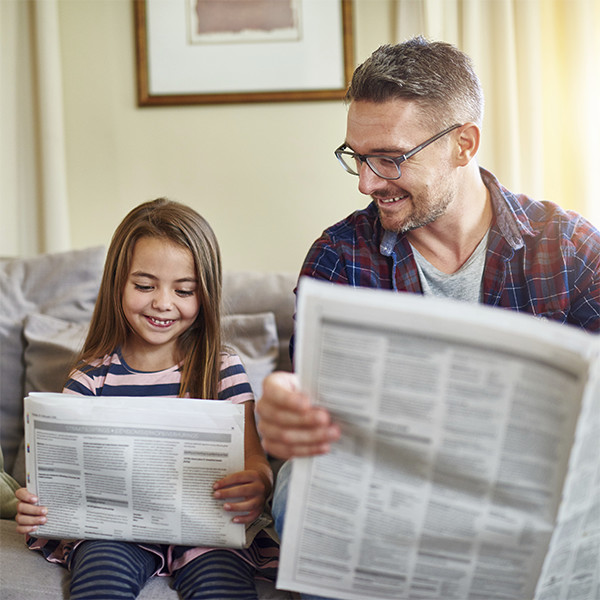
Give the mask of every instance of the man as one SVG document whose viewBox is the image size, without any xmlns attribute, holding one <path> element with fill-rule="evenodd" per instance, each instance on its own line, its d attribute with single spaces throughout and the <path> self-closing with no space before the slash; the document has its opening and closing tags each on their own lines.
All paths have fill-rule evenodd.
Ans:
<svg viewBox="0 0 600 600">
<path fill-rule="evenodd" d="M 492 174 L 478 166 L 476 156 L 480 141 L 483 106 L 482 89 L 468 57 L 453 46 L 441 42 L 430 43 L 419 37 L 394 46 L 383 46 L 356 69 L 346 97 L 349 102 L 346 141 L 335 153 L 345 170 L 359 177 L 359 190 L 373 199 L 369 206 L 327 229 L 310 249 L 300 274 L 343 284 L 452 297 L 516 310 L 594 331 L 600 330 L 600 233 L 584 219 L 553 204 L 538 202 L 504 189 Z M 283 459 L 326 452 L 341 432 L 325 410 L 311 405 L 310 400 L 298 391 L 294 375 L 277 372 L 265 380 L 258 408 L 264 447 L 270 453 Z M 279 476 L 273 511 L 280 533 L 284 515 L 288 470 L 284 467 Z"/>
</svg>

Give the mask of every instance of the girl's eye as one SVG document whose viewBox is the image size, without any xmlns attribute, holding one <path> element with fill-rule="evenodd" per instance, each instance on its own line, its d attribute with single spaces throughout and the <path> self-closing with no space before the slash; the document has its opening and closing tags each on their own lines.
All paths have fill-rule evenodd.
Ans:
<svg viewBox="0 0 600 600">
<path fill-rule="evenodd" d="M 191 290 L 176 290 L 176 292 L 179 296 L 184 297 L 188 297 L 194 295 L 195 292 Z"/>
<path fill-rule="evenodd" d="M 152 290 L 152 286 L 147 285 L 135 284 L 134 285 L 135 289 L 142 291 L 148 291 Z"/>
</svg>

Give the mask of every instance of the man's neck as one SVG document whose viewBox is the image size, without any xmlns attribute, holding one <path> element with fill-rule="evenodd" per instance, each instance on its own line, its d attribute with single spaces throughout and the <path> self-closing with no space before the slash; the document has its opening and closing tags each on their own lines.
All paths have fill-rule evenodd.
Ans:
<svg viewBox="0 0 600 600">
<path fill-rule="evenodd" d="M 461 190 L 461 195 L 454 200 L 444 215 L 432 223 L 407 233 L 408 240 L 428 262 L 444 273 L 454 273 L 467 261 L 488 231 L 493 217 L 493 211 L 489 193 L 477 172 L 477 177 L 472 179 L 471 184 Z"/>
</svg>

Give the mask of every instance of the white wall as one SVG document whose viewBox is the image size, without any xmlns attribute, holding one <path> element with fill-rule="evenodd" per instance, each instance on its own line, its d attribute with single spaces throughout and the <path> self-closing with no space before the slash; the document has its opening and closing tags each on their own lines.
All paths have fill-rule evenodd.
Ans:
<svg viewBox="0 0 600 600">
<path fill-rule="evenodd" d="M 135 52 L 132 2 L 128 0 L 61 0 L 58 7 L 65 100 L 65 119 L 68 189 L 73 246 L 77 248 L 108 243 L 113 230 L 128 210 L 144 200 L 163 195 L 190 204 L 209 220 L 220 240 L 225 269 L 286 270 L 297 272 L 312 241 L 328 226 L 368 202 L 356 189 L 357 180 L 342 172 L 332 152 L 344 140 L 346 109 L 341 101 L 137 108 L 135 92 Z M 390 0 L 355 0 L 355 63 L 362 62 L 378 45 L 391 41 Z"/>
</svg>

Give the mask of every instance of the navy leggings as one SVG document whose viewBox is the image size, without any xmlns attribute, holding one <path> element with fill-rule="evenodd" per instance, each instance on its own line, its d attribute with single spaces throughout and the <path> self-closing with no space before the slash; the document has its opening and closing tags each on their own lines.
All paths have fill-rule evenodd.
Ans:
<svg viewBox="0 0 600 600">
<path fill-rule="evenodd" d="M 130 543 L 98 540 L 84 542 L 77 547 L 70 563 L 71 574 L 70 595 L 71 600 L 135 600 L 145 583 L 160 565 L 160 559 L 155 554 Z M 174 589 L 178 591 L 181 600 L 258 600 L 254 579 L 255 569 L 234 553 L 226 550 L 214 550 L 198 557 L 174 573 Z"/>
</svg>

